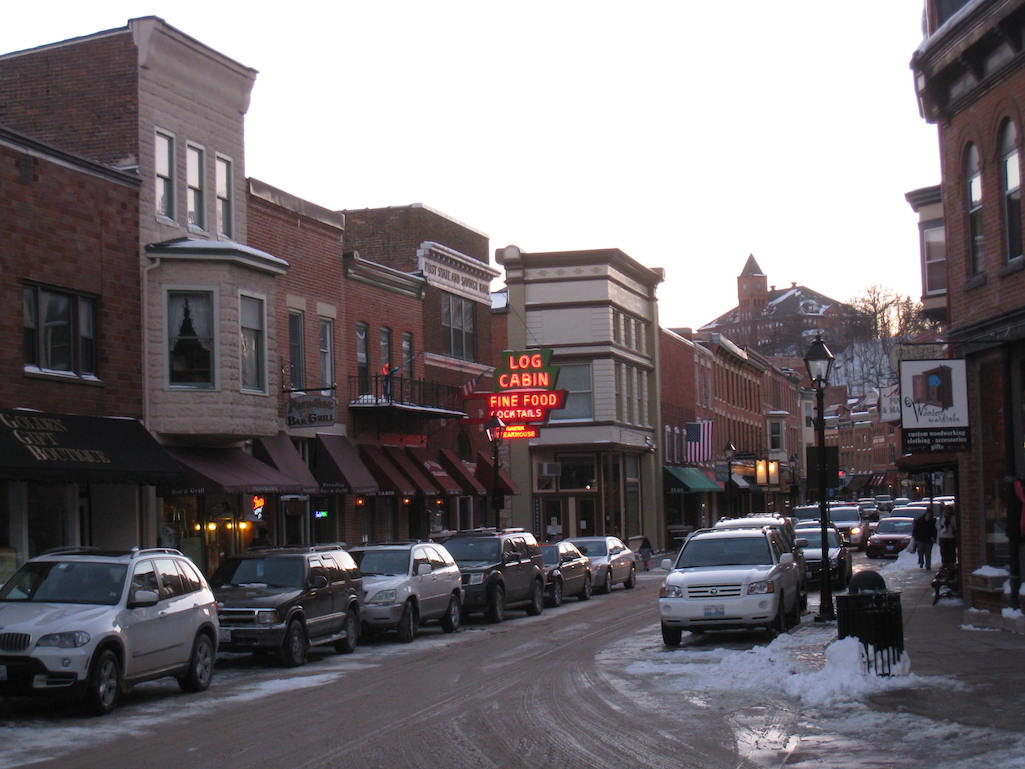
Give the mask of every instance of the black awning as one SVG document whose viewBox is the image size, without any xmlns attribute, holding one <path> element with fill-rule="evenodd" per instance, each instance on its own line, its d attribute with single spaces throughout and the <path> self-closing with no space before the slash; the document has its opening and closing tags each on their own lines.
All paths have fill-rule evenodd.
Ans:
<svg viewBox="0 0 1025 769">
<path fill-rule="evenodd" d="M 157 484 L 174 481 L 185 471 L 160 445 L 138 420 L 130 418 L 58 414 L 16 409 L 0 409 L 0 477 L 8 479 L 71 482 Z"/>
<path fill-rule="evenodd" d="M 167 449 L 187 470 L 181 482 L 164 486 L 161 490 L 164 496 L 224 493 L 305 493 L 306 487 L 303 482 L 287 475 L 237 448 L 175 448 Z"/>
<path fill-rule="evenodd" d="M 356 449 L 345 435 L 318 433 L 314 452 L 313 473 L 325 490 L 358 494 L 377 494 L 381 488 L 361 459 Z"/>
</svg>

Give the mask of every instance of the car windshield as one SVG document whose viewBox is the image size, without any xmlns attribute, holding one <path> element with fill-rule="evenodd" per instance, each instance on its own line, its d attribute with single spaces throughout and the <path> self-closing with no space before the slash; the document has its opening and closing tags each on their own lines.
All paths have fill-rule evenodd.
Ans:
<svg viewBox="0 0 1025 769">
<path fill-rule="evenodd" d="M 303 588 L 305 580 L 304 559 L 300 557 L 269 556 L 262 558 L 229 558 L 219 566 L 211 581 L 215 588 L 229 586 L 255 585 L 284 588 Z"/>
<path fill-rule="evenodd" d="M 880 521 L 876 530 L 876 534 L 911 534 L 913 526 L 913 520 L 894 518 L 888 518 Z"/>
<path fill-rule="evenodd" d="M 798 538 L 802 538 L 806 539 L 808 543 L 803 550 L 807 553 L 810 549 L 813 553 L 815 548 L 821 549 L 822 538 L 820 529 L 799 529 L 796 534 Z M 832 548 L 838 548 L 840 545 L 836 531 L 832 529 L 827 529 L 827 547 Z"/>
<path fill-rule="evenodd" d="M 498 562 L 500 555 L 500 541 L 495 538 L 452 538 L 444 543 L 455 561 L 470 562 Z"/>
<path fill-rule="evenodd" d="M 120 599 L 127 568 L 124 564 L 101 563 L 77 561 L 65 562 L 44 562 L 26 563 L 0 590 L 0 600 L 39 602 L 110 605 L 117 604 Z"/>
<path fill-rule="evenodd" d="M 819 508 L 817 507 L 799 508 L 795 509 L 795 515 L 800 520 L 818 520 L 820 516 Z"/>
<path fill-rule="evenodd" d="M 545 564 L 552 565 L 557 565 L 560 561 L 560 551 L 558 545 L 542 545 L 541 548 L 543 555 Z"/>
<path fill-rule="evenodd" d="M 572 540 L 573 543 L 581 553 L 587 556 L 604 556 L 608 555 L 608 548 L 605 540 L 587 541 Z"/>
<path fill-rule="evenodd" d="M 768 542 L 764 536 L 731 539 L 723 538 L 694 539 L 687 542 L 681 552 L 676 565 L 677 568 L 740 565 L 772 565 L 773 561 Z"/>
<path fill-rule="evenodd" d="M 403 575 L 409 571 L 409 550 L 383 549 L 381 550 L 355 550 L 350 553 L 360 568 L 361 573 L 366 576 Z"/>
<path fill-rule="evenodd" d="M 855 522 L 860 522 L 860 513 L 858 509 L 853 507 L 839 507 L 830 509 L 830 520 L 834 522 L 842 522 L 846 523 Z"/>
</svg>

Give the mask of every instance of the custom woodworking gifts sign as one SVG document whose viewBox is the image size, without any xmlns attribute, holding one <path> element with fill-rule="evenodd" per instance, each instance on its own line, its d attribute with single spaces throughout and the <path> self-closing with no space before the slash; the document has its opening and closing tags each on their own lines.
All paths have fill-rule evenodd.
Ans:
<svg viewBox="0 0 1025 769">
<path fill-rule="evenodd" d="M 961 359 L 934 359 L 930 360 L 905 360 L 900 362 L 900 394 L 902 437 L 902 449 L 904 453 L 923 453 L 964 451 L 969 449 L 969 420 L 965 361 Z"/>
</svg>

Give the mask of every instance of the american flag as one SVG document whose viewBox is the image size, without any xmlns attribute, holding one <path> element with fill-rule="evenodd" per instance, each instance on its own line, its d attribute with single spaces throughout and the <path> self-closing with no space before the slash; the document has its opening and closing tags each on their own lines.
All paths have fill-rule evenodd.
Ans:
<svg viewBox="0 0 1025 769">
<path fill-rule="evenodd" d="M 463 384 L 461 390 L 462 397 L 464 400 L 470 398 L 474 393 L 479 382 L 484 375 L 485 371 L 480 373 Z"/>
<path fill-rule="evenodd" d="M 713 458 L 712 439 L 713 421 L 701 421 L 699 422 L 685 424 L 686 442 L 685 461 L 692 463 L 708 462 Z"/>
</svg>

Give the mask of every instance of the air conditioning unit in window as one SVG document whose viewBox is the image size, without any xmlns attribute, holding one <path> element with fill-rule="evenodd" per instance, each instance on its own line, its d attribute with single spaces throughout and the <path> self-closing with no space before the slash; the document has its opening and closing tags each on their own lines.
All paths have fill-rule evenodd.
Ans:
<svg viewBox="0 0 1025 769">
<path fill-rule="evenodd" d="M 538 475 L 541 477 L 559 477 L 561 474 L 561 463 L 557 462 L 543 462 L 538 464 Z"/>
</svg>

